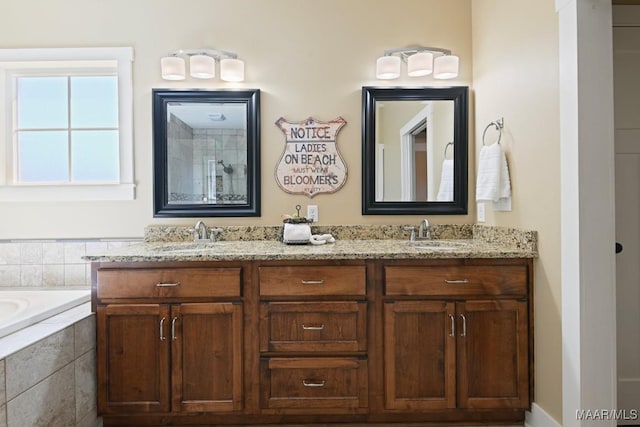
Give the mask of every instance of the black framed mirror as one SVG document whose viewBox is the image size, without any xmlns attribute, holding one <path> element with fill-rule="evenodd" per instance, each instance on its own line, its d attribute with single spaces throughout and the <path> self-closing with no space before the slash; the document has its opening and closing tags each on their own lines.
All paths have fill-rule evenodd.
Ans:
<svg viewBox="0 0 640 427">
<path fill-rule="evenodd" d="M 362 183 L 363 187 L 362 210 L 363 215 L 386 215 L 437 214 L 458 215 L 467 214 L 468 204 L 468 87 L 362 87 Z"/>
<path fill-rule="evenodd" d="M 237 90 L 208 90 L 152 89 L 153 103 L 154 217 L 231 217 L 260 216 L 260 154 L 259 89 Z"/>
</svg>

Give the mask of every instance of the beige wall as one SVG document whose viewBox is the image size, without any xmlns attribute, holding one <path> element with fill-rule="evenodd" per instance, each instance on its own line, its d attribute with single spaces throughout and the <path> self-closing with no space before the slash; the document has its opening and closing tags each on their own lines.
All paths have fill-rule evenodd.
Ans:
<svg viewBox="0 0 640 427">
<path fill-rule="evenodd" d="M 420 217 L 361 216 L 361 86 L 369 85 L 471 85 L 471 0 L 402 0 L 373 3 L 369 0 L 271 0 L 267 1 L 249 0 L 13 0 L 3 5 L 0 44 L 2 48 L 101 46 L 133 46 L 135 51 L 134 74 L 134 117 L 136 200 L 127 202 L 55 203 L 0 203 L 0 238 L 141 237 L 144 226 L 154 223 L 194 223 L 193 219 L 157 220 L 152 218 L 151 88 L 194 87 L 216 89 L 236 86 L 261 89 L 262 175 L 262 218 L 207 219 L 209 225 L 248 224 L 277 224 L 281 214 L 293 212 L 295 204 L 319 204 L 320 222 L 324 224 L 373 223 L 419 223 Z M 348 181 L 338 193 L 310 198 L 285 194 L 276 184 L 272 173 L 284 147 L 284 135 L 273 123 L 281 116 L 291 120 L 301 120 L 309 116 L 325 121 L 341 116 L 348 122 L 338 135 L 338 146 L 348 166 Z M 388 82 L 374 80 L 375 59 L 386 49 L 413 44 L 449 48 L 461 57 L 461 74 L 457 80 L 438 82 L 429 77 Z M 237 85 L 215 81 L 166 82 L 160 78 L 159 61 L 171 49 L 209 47 L 237 52 L 246 62 L 246 81 Z M 472 215 L 431 218 L 436 223 L 472 222 Z"/>
<path fill-rule="evenodd" d="M 278 224 L 281 213 L 292 213 L 294 204 L 318 203 L 321 224 L 384 223 L 419 223 L 419 217 L 397 216 L 361 216 L 361 86 L 369 85 L 472 85 L 470 128 L 478 140 L 487 123 L 505 117 L 504 145 L 509 158 L 514 189 L 512 213 L 492 213 L 488 206 L 488 223 L 539 230 L 540 254 L 535 270 L 536 334 L 536 401 L 557 420 L 561 420 L 560 245 L 558 66 L 558 29 L 553 0 L 514 2 L 510 0 L 400 0 L 374 3 L 369 0 L 183 0 L 13 0 L 3 5 L 0 44 L 2 48 L 109 46 L 133 46 L 135 50 L 134 75 L 135 167 L 137 194 L 136 201 L 99 203 L 0 203 L 0 238 L 141 237 L 145 225 L 156 223 L 194 223 L 192 219 L 159 220 L 152 218 L 151 88 L 192 87 L 215 89 L 231 87 L 261 88 L 262 176 L 262 218 L 208 219 L 207 224 Z M 283 149 L 284 136 L 274 123 L 281 116 L 294 121 L 311 116 L 323 121 L 341 116 L 348 122 L 338 136 L 338 146 L 350 170 L 346 185 L 338 193 L 310 198 L 285 194 L 274 182 L 273 171 Z M 383 82 L 374 79 L 374 60 L 386 49 L 414 44 L 445 47 L 462 57 L 460 78 L 439 83 L 429 78 Z M 235 85 L 214 81 L 166 82 L 159 77 L 159 59 L 172 49 L 206 47 L 236 51 L 246 62 L 246 82 Z M 475 203 L 470 203 L 471 215 L 429 217 L 435 223 L 475 222 Z M 471 137 L 470 182 L 474 176 L 475 147 Z"/>
<path fill-rule="evenodd" d="M 558 21 L 553 0 L 541 0 L 533 2 L 514 2 L 510 0 L 473 0 L 473 85 L 475 93 L 476 123 L 476 159 L 481 145 L 482 132 L 488 123 L 503 117 L 505 123 L 502 144 L 507 153 L 513 189 L 513 212 L 494 212 L 487 204 L 487 224 L 538 230 L 540 258 L 535 262 L 535 401 L 558 421 L 562 421 L 562 364 L 560 256 L 560 173 Z M 487 140 L 495 140 L 495 132 L 487 131 Z"/>
</svg>

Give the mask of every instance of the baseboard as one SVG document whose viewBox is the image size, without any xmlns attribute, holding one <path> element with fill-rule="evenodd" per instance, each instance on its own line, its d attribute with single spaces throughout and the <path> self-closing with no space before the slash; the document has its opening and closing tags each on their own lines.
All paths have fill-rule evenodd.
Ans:
<svg viewBox="0 0 640 427">
<path fill-rule="evenodd" d="M 531 410 L 525 413 L 525 420 L 524 427 L 561 427 L 563 426 L 559 423 L 537 404 L 533 402 Z"/>
</svg>

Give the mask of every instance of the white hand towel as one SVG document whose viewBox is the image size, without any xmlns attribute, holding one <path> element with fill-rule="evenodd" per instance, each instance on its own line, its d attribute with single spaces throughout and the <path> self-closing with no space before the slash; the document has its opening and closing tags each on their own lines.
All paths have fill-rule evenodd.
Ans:
<svg viewBox="0 0 640 427">
<path fill-rule="evenodd" d="M 483 146 L 480 153 L 476 187 L 476 201 L 499 201 L 502 199 L 510 199 L 511 195 L 511 188 L 508 167 L 506 157 L 500 144 L 496 143 L 488 146 Z"/>
<path fill-rule="evenodd" d="M 441 175 L 439 190 L 437 197 L 437 201 L 453 201 L 453 194 L 454 184 L 453 173 L 454 167 L 452 159 L 445 159 L 442 164 Z"/>
</svg>

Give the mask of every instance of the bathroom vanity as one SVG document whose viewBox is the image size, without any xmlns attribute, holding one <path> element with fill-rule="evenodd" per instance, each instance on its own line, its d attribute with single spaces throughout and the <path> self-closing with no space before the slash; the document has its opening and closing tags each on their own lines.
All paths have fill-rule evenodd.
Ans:
<svg viewBox="0 0 640 427">
<path fill-rule="evenodd" d="M 334 245 L 289 247 L 273 241 L 211 243 L 200 248 L 191 243 L 146 243 L 92 258 L 93 305 L 97 315 L 98 407 L 106 426 L 350 423 L 354 424 L 403 422 L 498 423 L 522 421 L 533 397 L 532 273 L 535 251 L 474 240 L 419 246 L 405 240 L 338 240 Z"/>
</svg>

